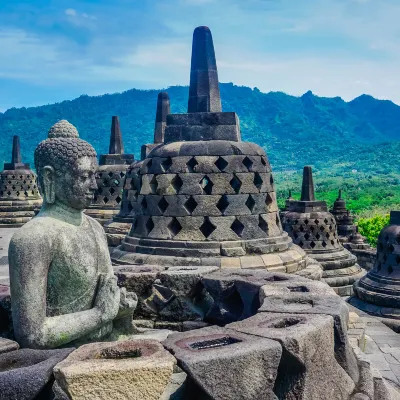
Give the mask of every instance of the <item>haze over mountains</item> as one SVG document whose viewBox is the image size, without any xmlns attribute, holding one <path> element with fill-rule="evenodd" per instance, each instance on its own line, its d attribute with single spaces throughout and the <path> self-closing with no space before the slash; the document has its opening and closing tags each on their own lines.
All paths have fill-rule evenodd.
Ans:
<svg viewBox="0 0 400 400">
<path fill-rule="evenodd" d="M 388 172 L 398 171 L 398 156 L 400 149 L 400 107 L 390 101 L 379 100 L 367 95 L 363 95 L 347 103 L 339 97 L 325 98 L 313 95 L 310 91 L 298 98 L 279 92 L 262 93 L 256 88 L 241 87 L 228 83 L 220 83 L 223 111 L 236 111 L 241 121 L 242 140 L 254 141 L 265 148 L 275 171 L 300 170 L 305 164 L 312 165 L 328 174 L 342 173 L 357 170 L 367 174 L 384 174 Z M 33 163 L 33 152 L 39 141 L 46 138 L 48 129 L 60 119 L 66 119 L 77 127 L 82 138 L 93 144 L 99 154 L 108 152 L 111 117 L 117 114 L 120 118 L 126 152 L 133 152 L 139 157 L 141 144 L 153 142 L 153 135 L 157 90 L 139 90 L 133 89 L 125 92 L 92 97 L 84 95 L 74 100 L 39 107 L 12 109 L 0 114 L 0 160 L 8 161 L 11 155 L 12 135 L 20 135 L 24 161 Z M 172 113 L 186 112 L 188 87 L 174 86 L 167 89 L 170 96 Z"/>
</svg>

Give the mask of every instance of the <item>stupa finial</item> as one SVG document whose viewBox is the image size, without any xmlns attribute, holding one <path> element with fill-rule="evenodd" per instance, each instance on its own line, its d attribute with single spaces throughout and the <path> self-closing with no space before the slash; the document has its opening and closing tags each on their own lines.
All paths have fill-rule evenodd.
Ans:
<svg viewBox="0 0 400 400">
<path fill-rule="evenodd" d="M 314 186 L 311 166 L 305 166 L 303 170 L 303 177 L 302 186 L 301 201 L 315 201 Z"/>
<path fill-rule="evenodd" d="M 166 118 L 169 113 L 170 115 L 170 101 L 169 96 L 167 92 L 161 92 L 158 94 L 157 105 L 156 118 L 155 122 L 154 139 L 154 144 L 163 143 L 164 141 L 164 137 L 166 122 Z"/>
<path fill-rule="evenodd" d="M 12 158 L 11 162 L 15 164 L 21 163 L 22 161 L 21 156 L 20 143 L 19 136 L 15 135 L 13 137 L 12 157 Z"/>
<path fill-rule="evenodd" d="M 111 134 L 110 139 L 109 154 L 124 154 L 124 148 L 120 126 L 119 117 L 117 116 L 112 116 Z"/>
<path fill-rule="evenodd" d="M 339 189 L 338 198 L 338 200 L 341 200 L 342 198 L 342 189 Z"/>
<path fill-rule="evenodd" d="M 289 189 L 288 198 L 291 199 L 292 197 L 292 191 L 293 190 Z"/>
<path fill-rule="evenodd" d="M 29 164 L 25 163 L 22 163 L 20 144 L 19 136 L 14 134 L 13 139 L 11 162 L 9 163 L 4 163 L 4 170 L 28 169 L 30 168 Z"/>
<path fill-rule="evenodd" d="M 221 112 L 222 110 L 215 53 L 211 31 L 207 26 L 200 26 L 195 29 L 193 35 L 190 80 L 188 107 L 188 113 L 203 112 Z"/>
</svg>

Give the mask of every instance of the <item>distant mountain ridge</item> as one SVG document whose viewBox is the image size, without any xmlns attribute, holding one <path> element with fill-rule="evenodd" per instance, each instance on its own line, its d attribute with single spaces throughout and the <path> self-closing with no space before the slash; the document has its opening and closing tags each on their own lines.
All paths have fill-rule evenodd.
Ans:
<svg viewBox="0 0 400 400">
<path fill-rule="evenodd" d="M 243 140 L 256 142 L 265 148 L 275 171 L 298 170 L 304 165 L 309 164 L 328 171 L 339 162 L 345 168 L 354 168 L 359 164 L 369 173 L 388 168 L 398 169 L 398 148 L 400 141 L 400 107 L 390 101 L 378 100 L 365 94 L 347 103 L 339 97 L 332 98 L 318 97 L 309 91 L 299 98 L 280 92 L 263 93 L 258 90 L 226 83 L 220 83 L 223 111 L 234 111 L 239 115 Z M 19 134 L 24 161 L 32 163 L 34 149 L 40 141 L 46 138 L 48 129 L 60 119 L 66 119 L 77 127 L 81 137 L 93 144 L 99 154 L 106 153 L 108 149 L 111 120 L 112 115 L 119 115 L 126 152 L 133 152 L 139 157 L 141 144 L 152 142 L 158 90 L 132 90 L 124 92 L 99 96 L 83 95 L 76 99 L 38 107 L 10 109 L 0 115 L 0 161 L 8 161 L 11 156 L 12 135 Z M 188 87 L 173 86 L 167 89 L 171 100 L 171 113 L 185 113 L 187 106 Z"/>
</svg>

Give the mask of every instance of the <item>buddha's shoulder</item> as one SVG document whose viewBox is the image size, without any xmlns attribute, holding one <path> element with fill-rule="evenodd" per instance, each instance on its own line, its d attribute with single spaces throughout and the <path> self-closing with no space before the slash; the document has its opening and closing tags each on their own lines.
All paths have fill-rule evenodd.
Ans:
<svg viewBox="0 0 400 400">
<path fill-rule="evenodd" d="M 10 245 L 20 244 L 22 242 L 28 242 L 32 244 L 37 243 L 35 244 L 41 245 L 45 243 L 50 243 L 55 241 L 65 229 L 65 224 L 53 218 L 47 217 L 40 217 L 36 216 L 25 224 L 15 232 L 11 239 Z"/>
<path fill-rule="evenodd" d="M 86 220 L 95 231 L 102 235 L 104 235 L 104 229 L 100 223 L 98 221 L 91 217 L 85 214 L 83 214 L 83 218 L 86 219 Z"/>
</svg>

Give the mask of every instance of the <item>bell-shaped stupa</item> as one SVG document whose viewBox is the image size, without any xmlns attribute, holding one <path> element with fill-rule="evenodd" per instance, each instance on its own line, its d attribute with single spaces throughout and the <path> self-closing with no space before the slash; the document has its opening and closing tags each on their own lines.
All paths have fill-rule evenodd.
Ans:
<svg viewBox="0 0 400 400">
<path fill-rule="evenodd" d="M 273 177 L 268 159 L 263 149 L 255 144 L 241 141 L 239 119 L 235 112 L 222 112 L 216 61 L 211 33 L 208 27 L 199 27 L 194 30 L 191 66 L 188 114 L 168 114 L 163 144 L 156 146 L 140 166 L 138 184 L 128 196 L 134 217 L 132 228 L 119 247 L 112 251 L 112 259 L 116 264 L 185 265 L 253 268 L 263 268 L 285 272 L 312 271 L 315 277 L 321 274 L 320 265 L 308 258 L 303 250 L 294 245 L 287 233 L 283 231 L 279 216 Z"/>
<path fill-rule="evenodd" d="M 347 242 L 352 235 L 356 232 L 356 227 L 354 223 L 354 219 L 349 210 L 347 209 L 346 204 L 342 196 L 342 191 L 340 188 L 339 192 L 338 197 L 334 202 L 332 210 L 330 210 L 331 214 L 335 217 L 339 238 L 339 240 L 343 243 Z"/>
<path fill-rule="evenodd" d="M 134 218 L 132 203 L 132 196 L 136 195 L 137 188 L 140 187 L 138 173 L 141 165 L 141 161 L 134 161 L 127 170 L 123 188 L 122 199 L 119 212 L 110 220 L 104 224 L 109 246 L 114 247 L 118 246 L 129 231 Z M 159 92 L 157 100 L 156 114 L 154 132 L 154 143 L 142 145 L 141 150 L 141 160 L 146 158 L 150 151 L 164 142 L 164 135 L 166 123 L 166 118 L 170 111 L 170 102 L 168 93 L 164 92 Z"/>
<path fill-rule="evenodd" d="M 94 218 L 103 225 L 108 220 L 119 212 L 126 172 L 134 160 L 134 154 L 124 154 L 124 148 L 120 126 L 119 118 L 113 115 L 112 120 L 109 153 L 100 155 L 99 167 L 96 178 L 98 188 L 94 196 L 92 204 L 84 213 Z"/>
<path fill-rule="evenodd" d="M 392 318 L 400 319 L 400 211 L 391 211 L 389 225 L 383 228 L 378 237 L 376 262 L 374 266 L 367 274 L 354 284 L 354 290 L 356 297 L 351 299 L 351 303 L 357 307 L 369 313 Z"/>
<path fill-rule="evenodd" d="M 327 209 L 327 205 L 325 201 L 319 201 L 315 199 L 314 186 L 311 166 L 305 166 L 303 172 L 302 192 L 300 201 L 292 200 L 289 204 L 289 210 L 283 213 L 282 220 L 284 228 L 292 238 L 294 242 L 298 245 L 308 254 L 319 262 L 320 262 L 323 268 L 323 278 L 339 295 L 351 295 L 354 282 L 360 278 L 365 273 L 357 263 L 356 257 L 343 247 L 339 240 L 335 218 Z"/>
<path fill-rule="evenodd" d="M 19 136 L 13 136 L 12 158 L 10 163 L 4 163 L 4 169 L 0 174 L 0 227 L 18 227 L 29 221 L 39 210 L 42 204 L 42 199 L 39 192 L 36 174 L 30 169 L 30 165 L 22 162 L 21 156 Z"/>
</svg>

